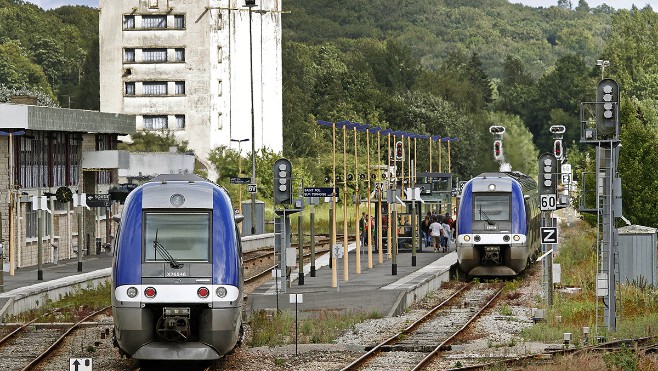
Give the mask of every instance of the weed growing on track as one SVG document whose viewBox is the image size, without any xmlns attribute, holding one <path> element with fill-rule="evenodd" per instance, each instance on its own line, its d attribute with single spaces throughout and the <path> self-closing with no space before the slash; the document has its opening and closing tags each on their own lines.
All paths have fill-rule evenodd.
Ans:
<svg viewBox="0 0 658 371">
<path fill-rule="evenodd" d="M 347 313 L 328 310 L 323 310 L 298 320 L 298 343 L 332 343 L 344 330 L 368 319 L 378 319 L 383 317 L 377 312 L 351 312 Z M 264 311 L 258 311 L 253 313 L 250 323 L 253 332 L 248 346 L 274 346 L 295 343 L 295 314 L 289 311 L 284 311 L 277 314 L 271 315 Z"/>
<path fill-rule="evenodd" d="M 72 293 L 61 297 L 56 301 L 44 298 L 41 307 L 15 316 L 9 316 L 4 322 L 26 322 L 49 313 L 41 322 L 70 322 L 78 320 L 81 315 L 83 316 L 94 311 L 110 305 L 110 298 L 111 284 L 107 282 L 95 288 L 91 287 L 81 288 Z"/>
</svg>

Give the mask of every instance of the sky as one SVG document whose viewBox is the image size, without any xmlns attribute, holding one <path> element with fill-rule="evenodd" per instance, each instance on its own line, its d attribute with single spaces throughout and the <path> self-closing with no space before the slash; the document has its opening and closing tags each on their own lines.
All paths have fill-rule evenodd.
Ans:
<svg viewBox="0 0 658 371">
<path fill-rule="evenodd" d="M 624 8 L 629 10 L 634 3 L 640 9 L 647 5 L 651 5 L 654 11 L 658 11 L 658 0 L 587 0 L 588 5 L 591 7 L 596 7 L 604 3 L 616 9 Z M 33 3 L 44 9 L 49 9 L 56 8 L 63 5 L 84 5 L 96 8 L 98 7 L 99 0 L 27 0 Z M 558 0 L 508 0 L 512 3 L 519 3 L 534 7 L 549 7 L 557 4 Z M 571 0 L 574 7 L 578 4 L 578 0 Z"/>
</svg>

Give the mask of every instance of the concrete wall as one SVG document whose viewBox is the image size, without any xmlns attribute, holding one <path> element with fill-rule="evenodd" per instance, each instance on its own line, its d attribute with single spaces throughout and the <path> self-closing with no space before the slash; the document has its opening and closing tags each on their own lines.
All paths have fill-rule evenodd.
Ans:
<svg viewBox="0 0 658 371">
<path fill-rule="evenodd" d="M 143 129 L 143 114 L 169 115 L 170 128 L 177 139 L 188 141 L 189 145 L 202 160 L 206 160 L 210 151 L 220 145 L 231 146 L 230 139 L 251 138 L 251 81 L 250 56 L 253 58 L 255 148 L 268 147 L 278 152 L 282 149 L 281 12 L 281 0 L 260 0 L 251 15 L 253 55 L 250 51 L 249 13 L 242 0 L 182 0 L 174 2 L 158 1 L 158 8 L 149 8 L 147 1 L 131 0 L 100 0 L 101 111 L 128 113 L 137 115 L 137 128 Z M 185 15 L 185 29 L 149 30 L 123 30 L 123 15 L 134 15 L 137 29 L 142 14 L 167 14 L 168 27 L 173 24 L 173 15 Z M 142 81 L 185 81 L 185 96 L 140 96 Z M 155 47 L 168 49 L 168 63 L 144 63 L 139 60 L 139 49 Z M 123 48 L 136 48 L 136 63 L 123 63 Z M 174 48 L 185 48 L 185 63 L 170 60 Z M 185 115 L 186 129 L 174 129 L 172 121 L 173 115 Z M 124 96 L 124 82 L 136 82 L 136 96 Z M 245 145 L 244 152 L 251 151 Z"/>
<path fill-rule="evenodd" d="M 164 174 L 173 174 L 194 173 L 195 157 L 191 155 L 176 153 L 160 153 L 131 153 L 129 161 L 130 164 L 128 169 L 119 169 L 119 177 L 123 179 L 130 177 L 153 176 Z M 121 184 L 126 181 L 120 181 Z"/>
</svg>

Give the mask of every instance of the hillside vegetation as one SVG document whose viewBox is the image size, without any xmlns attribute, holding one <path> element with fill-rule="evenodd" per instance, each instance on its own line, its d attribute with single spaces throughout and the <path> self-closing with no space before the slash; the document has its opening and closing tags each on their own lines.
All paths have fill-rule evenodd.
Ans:
<svg viewBox="0 0 658 371">
<path fill-rule="evenodd" d="M 634 223 L 657 227 L 658 174 L 649 167 L 656 161 L 658 140 L 658 62 L 658 16 L 650 7 L 617 11 L 607 6 L 591 7 L 584 1 L 557 0 L 555 7 L 533 8 L 498 0 L 285 0 L 283 17 L 283 72 L 284 154 L 261 150 L 257 155 L 259 184 L 271 182 L 271 164 L 280 154 L 292 159 L 299 179 L 318 186 L 331 171 L 332 132 L 315 124 L 318 119 L 338 122 L 345 119 L 396 130 L 458 138 L 450 148 L 450 169 L 459 180 L 499 168 L 492 158 L 492 138 L 487 129 L 492 125 L 505 125 L 504 152 L 513 169 L 536 175 L 538 154 L 552 149 L 550 125 L 566 125 L 565 149 L 577 180 L 583 170 L 593 170 L 593 149 L 579 144 L 579 103 L 595 100 L 595 87 L 602 73 L 594 63 L 598 58 L 611 61 L 604 75 L 617 80 L 622 88 L 622 148 L 619 170 L 623 180 L 624 215 Z M 13 92 L 38 94 L 41 103 L 75 108 L 98 109 L 98 9 L 66 6 L 48 12 L 21 0 L 0 0 L 0 101 L 7 101 Z M 237 152 L 221 146 L 211 156 L 223 183 L 236 173 L 234 164 Z M 418 171 L 429 169 L 429 142 L 416 141 Z M 359 172 L 365 172 L 366 135 L 358 135 Z M 352 169 L 355 161 L 352 141 L 347 141 L 345 161 Z M 447 146 L 443 143 L 442 171 L 448 171 Z M 436 142 L 432 148 L 433 171 L 439 167 Z M 374 157 L 377 152 L 376 136 L 371 136 L 369 152 Z M 270 199 L 266 187 L 259 187 L 260 197 Z M 342 153 L 342 134 L 339 130 L 337 151 Z M 386 137 L 380 145 L 385 158 Z"/>
</svg>

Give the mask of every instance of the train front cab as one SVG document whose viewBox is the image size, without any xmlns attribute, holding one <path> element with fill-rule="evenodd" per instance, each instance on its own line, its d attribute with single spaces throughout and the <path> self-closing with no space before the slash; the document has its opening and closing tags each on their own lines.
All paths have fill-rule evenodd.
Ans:
<svg viewBox="0 0 658 371">
<path fill-rule="evenodd" d="M 112 296 L 115 324 L 115 336 L 117 344 L 124 353 L 138 360 L 212 360 L 219 359 L 234 348 L 240 337 L 242 320 L 242 270 L 240 256 L 241 246 L 237 229 L 227 217 L 233 218 L 233 211 L 230 207 L 222 213 L 213 210 L 212 193 L 202 188 L 184 196 L 189 200 L 205 193 L 210 208 L 178 209 L 141 209 L 141 200 L 125 206 L 135 210 L 126 210 L 117 237 L 118 247 L 115 259 Z M 134 196 L 139 199 L 142 195 L 138 192 Z"/>
<path fill-rule="evenodd" d="M 457 245 L 458 260 L 463 271 L 472 276 L 514 276 L 524 270 L 527 264 L 528 254 L 528 247 L 526 238 L 527 224 L 523 195 L 518 184 L 510 179 L 477 179 L 467 184 L 460 200 L 460 209 L 457 226 L 458 230 Z"/>
</svg>

